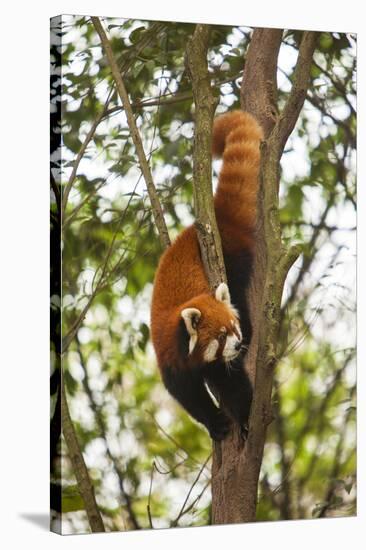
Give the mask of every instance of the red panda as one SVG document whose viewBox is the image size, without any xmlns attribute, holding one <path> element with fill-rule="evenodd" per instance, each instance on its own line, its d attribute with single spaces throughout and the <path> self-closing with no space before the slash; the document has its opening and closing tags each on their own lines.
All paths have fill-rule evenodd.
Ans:
<svg viewBox="0 0 366 550">
<path fill-rule="evenodd" d="M 216 217 L 221 238 L 228 283 L 221 283 L 215 291 L 211 292 L 203 267 L 196 231 L 193 225 L 184 230 L 162 256 L 155 276 L 151 312 L 151 328 L 152 340 L 163 381 L 170 394 L 183 406 L 190 415 L 205 426 L 213 439 L 220 440 L 227 435 L 232 421 L 238 422 L 245 436 L 252 398 L 252 388 L 248 376 L 243 367 L 243 358 L 251 337 L 251 329 L 245 293 L 250 277 L 255 240 L 254 235 L 260 154 L 260 143 L 263 138 L 262 129 L 254 117 L 244 111 L 232 111 L 216 117 L 213 128 L 213 156 L 224 156 L 214 201 Z M 207 386 L 217 399 L 219 407 L 215 405 Z"/>
</svg>

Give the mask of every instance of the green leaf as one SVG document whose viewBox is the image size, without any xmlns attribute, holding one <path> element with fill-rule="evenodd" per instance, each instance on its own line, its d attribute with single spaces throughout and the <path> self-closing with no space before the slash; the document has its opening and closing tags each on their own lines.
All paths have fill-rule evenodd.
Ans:
<svg viewBox="0 0 366 550">
<path fill-rule="evenodd" d="M 80 510 L 84 510 L 85 508 L 84 502 L 79 492 L 77 484 L 76 485 L 68 486 L 62 488 L 62 513 L 72 512 Z"/>
<path fill-rule="evenodd" d="M 144 26 L 140 26 L 132 31 L 129 36 L 130 41 L 134 44 L 136 44 L 140 39 L 142 33 L 146 30 Z"/>
<path fill-rule="evenodd" d="M 326 32 L 327 33 L 322 33 L 319 40 L 319 48 L 324 51 L 325 50 L 326 51 L 331 49 L 333 45 L 333 38 L 330 33 Z"/>
</svg>

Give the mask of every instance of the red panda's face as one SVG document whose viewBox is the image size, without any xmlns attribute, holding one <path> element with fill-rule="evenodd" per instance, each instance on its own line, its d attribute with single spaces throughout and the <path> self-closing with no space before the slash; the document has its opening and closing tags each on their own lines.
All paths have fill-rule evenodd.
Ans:
<svg viewBox="0 0 366 550">
<path fill-rule="evenodd" d="M 184 320 L 190 338 L 189 343 L 189 354 L 193 358 L 197 358 L 201 362 L 209 363 L 218 360 L 222 360 L 227 363 L 236 358 L 240 353 L 242 346 L 242 336 L 237 312 L 231 304 L 230 297 L 227 285 L 222 282 L 216 290 L 215 297 L 204 295 L 192 300 L 192 306 L 182 310 L 181 315 Z"/>
</svg>

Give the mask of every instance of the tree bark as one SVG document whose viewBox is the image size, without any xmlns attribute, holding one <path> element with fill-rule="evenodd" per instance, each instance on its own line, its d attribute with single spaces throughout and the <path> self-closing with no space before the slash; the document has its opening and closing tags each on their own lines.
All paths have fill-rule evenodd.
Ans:
<svg viewBox="0 0 366 550">
<path fill-rule="evenodd" d="M 69 411 L 65 393 L 65 386 L 63 376 L 61 376 L 61 411 L 62 430 L 68 450 L 69 456 L 77 482 L 79 491 L 84 503 L 91 530 L 93 532 L 105 532 L 104 524 L 96 502 L 94 488 L 87 469 L 76 435 Z"/>
<path fill-rule="evenodd" d="M 212 126 L 214 114 L 218 101 L 212 90 L 207 65 L 207 55 L 210 32 L 210 26 L 198 24 L 192 37 L 187 44 L 186 55 L 186 67 L 192 82 L 192 88 L 195 105 L 195 120 L 193 166 L 193 184 L 195 214 L 196 220 L 195 224 L 204 266 L 210 286 L 213 290 L 222 282 L 226 282 L 226 274 L 220 237 L 216 221 L 212 191 L 212 156 L 211 152 L 212 138 Z"/>
<path fill-rule="evenodd" d="M 248 295 L 253 331 L 252 341 L 246 359 L 246 368 L 254 384 L 254 393 L 247 440 L 244 446 L 238 445 L 238 435 L 234 433 L 221 443 L 220 451 L 214 454 L 212 476 L 212 511 L 213 523 L 233 523 L 255 521 L 259 475 L 262 461 L 267 427 L 272 419 L 271 399 L 274 368 L 277 362 L 277 349 L 281 315 L 281 301 L 284 282 L 290 268 L 302 250 L 295 246 L 287 250 L 282 243 L 278 209 L 279 163 L 286 142 L 297 120 L 305 98 L 309 80 L 312 57 L 316 41 L 316 33 L 304 33 L 294 74 L 294 84 L 283 112 L 279 115 L 276 104 L 277 92 L 277 61 L 283 31 L 275 29 L 255 29 L 246 57 L 241 94 L 241 106 L 259 120 L 265 132 L 265 139 L 261 147 L 261 163 L 256 236 L 256 252 L 251 285 Z"/>
</svg>

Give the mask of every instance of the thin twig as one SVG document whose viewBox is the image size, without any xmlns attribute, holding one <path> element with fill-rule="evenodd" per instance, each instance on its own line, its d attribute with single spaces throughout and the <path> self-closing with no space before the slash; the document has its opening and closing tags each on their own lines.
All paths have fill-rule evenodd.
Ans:
<svg viewBox="0 0 366 550">
<path fill-rule="evenodd" d="M 68 224 L 70 224 L 77 214 L 82 208 L 90 199 L 93 195 L 94 195 L 106 184 L 106 180 L 103 180 L 90 191 L 86 196 L 73 210 L 63 221 L 63 229 L 65 229 Z"/>
<path fill-rule="evenodd" d="M 158 97 L 152 97 L 147 99 L 137 100 L 131 104 L 134 110 L 155 106 L 165 106 L 194 99 L 192 91 L 185 91 L 183 92 L 172 92 L 164 94 Z M 214 88 L 218 88 L 225 84 L 233 83 L 242 75 L 242 71 L 240 71 L 235 75 L 222 80 L 217 79 L 212 81 L 212 85 Z M 123 106 L 116 106 L 106 111 L 104 118 L 123 110 Z"/>
<path fill-rule="evenodd" d="M 285 450 L 285 431 L 284 420 L 281 413 L 281 396 L 276 377 L 274 377 L 273 386 L 276 392 L 277 398 L 273 405 L 274 409 L 275 422 L 275 426 L 277 433 L 277 440 L 280 451 L 280 459 L 281 483 L 273 490 L 273 494 L 276 494 L 280 489 L 282 490 L 283 498 L 280 503 L 281 519 L 290 519 L 292 516 L 292 508 L 291 487 L 289 477 L 291 469 L 294 463 L 294 459 L 290 462 Z"/>
<path fill-rule="evenodd" d="M 151 172 L 144 150 L 141 138 L 136 124 L 129 97 L 111 47 L 109 41 L 98 17 L 92 17 L 92 21 L 99 36 L 111 70 L 116 86 L 118 94 L 124 107 L 131 134 L 136 150 L 140 165 L 146 184 L 152 207 L 154 219 L 159 235 L 161 244 L 164 249 L 170 245 L 170 240 L 162 209 L 153 180 Z"/>
<path fill-rule="evenodd" d="M 319 229 L 324 230 L 330 233 L 337 231 L 355 231 L 357 228 L 357 226 L 345 227 L 340 227 L 336 225 L 328 225 L 325 223 L 317 222 L 319 223 L 314 223 L 309 221 L 301 220 L 291 220 L 289 221 L 281 222 L 282 227 L 287 226 L 303 227 L 301 226 L 312 228 L 314 231 Z"/>
<path fill-rule="evenodd" d="M 153 480 L 153 475 L 155 466 L 155 462 L 153 460 L 150 476 L 150 483 L 149 490 L 147 507 L 147 511 L 149 522 L 150 528 L 153 529 L 154 529 L 151 512 L 151 499 Z"/>
<path fill-rule="evenodd" d="M 335 491 L 335 481 L 339 476 L 341 468 L 341 458 L 342 448 L 344 444 L 345 439 L 348 426 L 349 419 L 353 413 L 353 409 L 349 408 L 345 416 L 345 417 L 341 432 L 339 433 L 339 437 L 337 445 L 334 453 L 332 469 L 330 473 L 328 487 L 325 494 L 324 500 L 325 504 L 320 510 L 317 517 L 326 517 L 327 510 L 331 509 L 333 504 L 333 500 Z M 353 392 L 355 392 L 355 387 Z"/>
<path fill-rule="evenodd" d="M 126 252 L 125 250 L 122 254 L 122 257 L 118 260 L 117 264 L 113 267 L 109 274 L 107 274 L 107 267 L 113 251 L 114 244 L 120 229 L 124 221 L 127 211 L 132 200 L 133 194 L 132 194 L 129 199 L 127 204 L 120 218 L 104 261 L 102 266 L 100 266 L 102 271 L 97 283 L 96 284 L 93 291 L 89 297 L 86 304 L 68 332 L 62 339 L 62 353 L 64 353 L 68 348 L 87 313 L 96 295 L 104 288 L 105 288 L 106 280 L 116 269 L 118 264 L 119 266 Z M 137 182 L 135 188 L 136 190 Z M 96 276 L 96 272 L 94 276 Z"/>
<path fill-rule="evenodd" d="M 324 394 L 325 396 L 317 410 L 312 412 L 310 420 L 318 419 L 316 430 L 318 442 L 318 446 L 325 437 L 324 433 L 327 427 L 325 413 L 330 402 L 339 386 L 342 377 L 347 368 L 349 363 L 352 359 L 354 355 L 350 354 L 346 359 L 342 367 L 337 370 L 332 380 L 328 385 Z M 319 459 L 319 455 L 315 452 L 311 458 L 306 470 L 302 476 L 298 480 L 299 488 L 302 490 L 311 477 Z M 309 421 L 304 423 L 303 427 L 299 433 L 297 440 L 297 454 L 300 454 L 302 441 L 308 432 L 309 426 Z"/>
<path fill-rule="evenodd" d="M 162 475 L 169 475 L 171 474 L 177 469 L 188 461 L 188 457 L 184 458 L 170 469 L 166 470 L 162 470 L 160 464 L 158 468 L 157 463 L 157 459 L 155 463 L 155 468 L 158 473 Z"/>
<path fill-rule="evenodd" d="M 69 194 L 75 180 L 79 164 L 85 153 L 87 147 L 93 138 L 96 130 L 100 123 L 107 115 L 109 105 L 114 94 L 114 88 L 112 87 L 109 92 L 104 104 L 102 111 L 97 116 L 93 122 L 73 164 L 73 169 L 62 196 L 62 213 L 65 214 Z M 165 27 L 165 23 L 154 23 L 141 40 L 136 45 L 130 56 L 126 58 L 119 69 L 122 74 L 126 74 L 129 69 L 132 65 L 136 58 L 143 49 L 150 44 L 150 43 Z"/>
<path fill-rule="evenodd" d="M 158 428 L 177 448 L 185 453 L 186 456 L 193 462 L 200 465 L 201 463 L 196 459 L 185 449 L 180 445 L 178 441 L 171 436 L 159 423 L 156 419 L 151 411 L 146 411 L 150 416 L 151 417 Z"/>
<path fill-rule="evenodd" d="M 322 214 L 318 224 L 316 229 L 315 228 L 311 237 L 307 244 L 307 248 L 309 253 L 303 255 L 302 265 L 293 284 L 292 283 L 291 291 L 285 303 L 282 308 L 282 312 L 293 302 L 297 294 L 297 291 L 302 281 L 305 274 L 309 269 L 311 265 L 314 260 L 314 257 L 311 252 L 321 232 L 323 224 L 324 224 L 330 209 L 333 206 L 334 202 L 335 193 L 333 192 L 329 198 L 326 206 Z"/>
<path fill-rule="evenodd" d="M 63 192 L 62 199 L 62 211 L 64 215 L 67 203 L 70 192 L 76 177 L 77 172 L 80 162 L 83 157 L 87 147 L 94 136 L 96 129 L 103 117 L 105 113 L 105 107 L 94 121 L 88 132 L 82 145 L 73 164 L 73 168 L 70 177 L 66 186 Z"/>
<path fill-rule="evenodd" d="M 345 131 L 348 136 L 350 144 L 354 149 L 356 146 L 356 138 L 350 126 L 345 121 L 335 117 L 330 111 L 329 107 L 328 110 L 325 104 L 325 99 L 314 93 L 314 90 L 312 90 L 312 95 L 308 90 L 306 96 L 306 100 L 310 102 L 314 107 L 320 111 L 322 115 L 329 117 L 337 126 L 341 126 Z M 291 79 L 287 73 L 287 72 L 280 68 L 279 69 L 280 71 L 287 79 L 291 84 Z M 341 96 L 347 104 L 347 99 L 345 95 Z M 316 66 L 316 64 L 313 59 L 314 66 Z M 352 112 L 350 116 L 355 116 Z"/>
<path fill-rule="evenodd" d="M 185 515 L 190 512 L 193 507 L 196 506 L 199 501 L 207 489 L 211 484 L 211 479 L 209 479 L 204 486 L 202 490 L 187 508 L 186 507 L 182 515 L 182 516 Z M 175 525 L 170 525 L 173 526 Z"/>
<path fill-rule="evenodd" d="M 318 68 L 321 72 L 322 73 L 327 76 L 333 85 L 334 87 L 342 96 L 350 109 L 351 113 L 356 116 L 356 112 L 354 107 L 351 102 L 347 96 L 347 91 L 345 86 L 339 79 L 335 77 L 335 73 L 331 73 L 325 69 L 320 66 L 314 59 L 313 62 L 314 66 Z"/>
<path fill-rule="evenodd" d="M 185 511 L 185 507 L 192 492 L 195 486 L 199 480 L 205 467 L 212 456 L 212 452 L 207 458 L 206 460 L 200 469 L 195 479 L 188 492 L 181 508 L 177 516 L 172 522 L 171 526 L 176 526 L 178 523 L 180 518 L 184 515 Z"/>
</svg>

